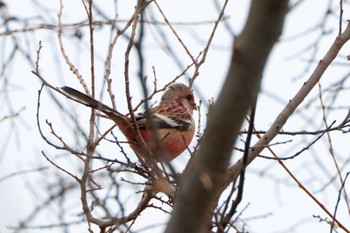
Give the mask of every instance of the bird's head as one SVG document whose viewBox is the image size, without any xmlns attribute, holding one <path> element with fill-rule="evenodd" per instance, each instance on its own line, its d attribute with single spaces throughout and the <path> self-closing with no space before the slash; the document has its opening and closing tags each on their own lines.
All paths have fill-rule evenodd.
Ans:
<svg viewBox="0 0 350 233">
<path fill-rule="evenodd" d="M 196 106 L 194 95 L 192 90 L 187 86 L 181 83 L 174 83 L 169 86 L 166 91 L 163 95 L 161 99 L 161 102 L 166 103 L 164 102 L 173 103 L 179 103 L 189 111 L 190 111 L 192 114 L 193 110 L 197 110 L 197 104 Z"/>
</svg>

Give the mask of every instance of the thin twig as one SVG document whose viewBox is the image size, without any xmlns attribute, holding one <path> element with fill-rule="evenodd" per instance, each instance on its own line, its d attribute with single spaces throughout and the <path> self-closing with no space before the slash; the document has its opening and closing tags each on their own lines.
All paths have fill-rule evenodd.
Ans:
<svg viewBox="0 0 350 233">
<path fill-rule="evenodd" d="M 193 63 L 196 63 L 196 61 L 195 59 L 185 44 L 176 31 L 168 20 L 164 13 L 159 5 L 156 0 L 152 1 L 154 2 L 158 10 L 162 16 L 165 22 L 169 27 L 172 32 L 182 46 L 186 52 L 188 56 L 189 56 Z"/>
<path fill-rule="evenodd" d="M 81 84 L 82 85 L 85 92 L 89 95 L 90 95 L 89 89 L 88 88 L 82 76 L 79 72 L 79 71 L 75 66 L 70 60 L 65 50 L 62 39 L 62 21 L 63 5 L 62 0 L 60 0 L 60 5 L 58 17 L 58 40 L 61 53 L 65 61 L 69 67 L 73 74 L 75 74 L 78 80 Z"/>
<path fill-rule="evenodd" d="M 248 164 L 248 156 L 250 148 L 251 139 L 254 128 L 255 113 L 256 107 L 256 100 L 251 108 L 249 122 L 249 130 L 248 128 L 249 133 L 247 135 L 246 139 L 244 152 L 242 160 L 242 167 L 240 173 L 237 193 L 236 197 L 231 206 L 231 208 L 227 215 L 222 218 L 220 223 L 221 227 L 220 229 L 224 230 L 227 226 L 235 213 L 237 208 L 243 197 L 243 193 L 245 177 L 245 173 L 246 167 Z M 218 231 L 219 233 L 222 232 L 222 233 L 225 231 Z"/>
<path fill-rule="evenodd" d="M 342 32 L 342 28 L 343 12 L 343 0 L 339 0 L 339 30 L 338 34 L 339 36 Z"/>
<path fill-rule="evenodd" d="M 42 151 L 42 155 L 45 157 L 48 162 L 49 162 L 58 169 L 62 171 L 62 172 L 67 174 L 73 178 L 78 182 L 80 182 L 80 179 L 75 175 L 74 175 L 68 171 L 57 164 L 47 157 L 44 151 Z"/>
<path fill-rule="evenodd" d="M 335 222 L 337 212 L 341 197 L 342 190 L 345 190 L 344 185 L 345 187 L 345 183 L 350 173 L 350 172 L 348 172 L 345 177 L 338 192 L 338 196 L 337 201 L 335 207 L 333 216 L 330 228 L 331 228 L 330 233 L 332 233 L 334 228 L 335 228 L 335 226 L 336 220 Z"/>
<path fill-rule="evenodd" d="M 27 32 L 34 32 L 40 30 L 58 30 L 58 26 L 54 24 L 41 24 L 37 26 L 27 27 L 21 29 L 17 29 L 7 30 L 3 32 L 0 32 L 0 37 L 2 36 L 6 36 Z M 217 21 L 216 19 L 214 20 L 207 20 L 190 22 L 172 21 L 171 23 L 172 25 L 187 26 L 198 26 L 211 24 L 215 24 Z M 131 20 L 129 19 L 110 19 L 112 20 L 107 20 L 103 21 L 99 20 L 94 21 L 93 24 L 95 26 L 110 25 L 114 25 L 118 23 L 127 23 Z M 84 20 L 85 21 L 74 23 L 62 23 L 62 27 L 65 28 L 80 28 L 89 26 L 89 23 Z M 165 22 L 161 21 L 149 20 L 144 20 L 140 22 L 142 22 L 146 24 L 153 25 L 168 26 Z M 226 16 L 221 19 L 223 20 L 227 20 L 231 17 L 227 16 Z M 153 1 L 147 1 L 146 4 L 148 4 L 152 2 Z"/>
<path fill-rule="evenodd" d="M 195 70 L 193 75 L 191 79 L 190 78 L 190 82 L 189 86 L 191 87 L 198 76 L 199 74 L 199 69 L 202 64 L 204 64 L 205 61 L 211 44 L 214 37 L 216 33 L 216 31 L 220 22 L 222 22 L 222 18 L 223 20 L 225 10 L 228 3 L 228 0 L 225 0 L 224 4 L 216 21 L 212 30 L 211 34 L 208 39 L 208 41 L 202 53 L 201 52 L 202 57 L 200 61 L 195 63 Z M 197 62 L 197 59 L 196 60 Z"/>
<path fill-rule="evenodd" d="M 337 161 L 335 157 L 332 140 L 330 133 L 327 130 L 327 136 L 329 147 L 329 152 L 331 156 L 337 172 L 338 174 L 339 180 L 342 185 L 344 183 L 342 175 Z M 319 99 L 321 106 L 323 116 L 323 120 L 325 127 L 328 127 L 327 119 L 326 117 L 325 106 L 323 102 L 321 85 L 322 84 L 318 83 L 319 91 Z M 350 207 L 347 194 L 346 189 L 343 189 L 344 199 L 347 206 L 348 212 L 349 214 L 350 212 Z"/>
</svg>

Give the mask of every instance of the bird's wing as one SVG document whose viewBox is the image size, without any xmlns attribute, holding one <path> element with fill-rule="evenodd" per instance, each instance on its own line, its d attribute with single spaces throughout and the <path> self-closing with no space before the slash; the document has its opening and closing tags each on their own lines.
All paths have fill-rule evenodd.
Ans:
<svg viewBox="0 0 350 233">
<path fill-rule="evenodd" d="M 191 121 L 189 120 L 181 119 L 174 117 L 173 117 L 155 113 L 150 115 L 150 120 L 148 120 L 144 113 L 140 115 L 136 119 L 137 124 L 140 129 L 150 128 L 152 126 L 156 128 L 156 129 L 163 128 L 172 128 L 182 130 L 187 130 L 191 125 Z"/>
</svg>

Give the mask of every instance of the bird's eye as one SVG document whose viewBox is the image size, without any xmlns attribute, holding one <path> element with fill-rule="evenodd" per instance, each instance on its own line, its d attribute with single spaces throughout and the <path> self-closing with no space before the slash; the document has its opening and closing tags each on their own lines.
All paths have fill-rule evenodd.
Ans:
<svg viewBox="0 0 350 233">
<path fill-rule="evenodd" d="M 193 95 L 187 95 L 186 98 L 187 100 L 191 101 L 193 99 Z"/>
</svg>

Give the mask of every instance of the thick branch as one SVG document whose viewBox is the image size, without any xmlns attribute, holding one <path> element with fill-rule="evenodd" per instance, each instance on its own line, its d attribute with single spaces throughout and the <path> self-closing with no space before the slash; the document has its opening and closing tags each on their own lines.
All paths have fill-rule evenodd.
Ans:
<svg viewBox="0 0 350 233">
<path fill-rule="evenodd" d="M 342 34 L 337 37 L 329 50 L 322 60 L 321 60 L 308 80 L 301 88 L 286 106 L 280 113 L 270 128 L 254 146 L 249 155 L 249 163 L 253 161 L 261 152 L 272 140 L 279 132 L 282 128 L 288 119 L 302 102 L 312 89 L 319 81 L 324 73 L 331 63 L 336 57 L 342 47 L 350 38 L 350 22 L 346 29 Z M 239 161 L 229 169 L 229 172 L 227 176 L 227 181 L 229 182 L 234 179 L 238 176 L 239 167 L 241 166 L 241 161 Z"/>
<path fill-rule="evenodd" d="M 253 0 L 246 25 L 240 36 L 236 38 L 234 45 L 234 50 L 230 68 L 223 88 L 216 104 L 209 116 L 206 131 L 201 145 L 193 159 L 188 165 L 182 177 L 182 181 L 175 205 L 173 214 L 166 230 L 167 233 L 192 232 L 190 233 L 203 232 L 206 226 L 209 226 L 211 214 L 212 200 L 216 195 L 217 189 L 223 182 L 225 178 L 225 172 L 227 168 L 233 145 L 236 139 L 245 115 L 256 97 L 260 86 L 262 72 L 270 52 L 281 33 L 284 17 L 287 10 L 288 0 L 273 1 L 275 0 Z"/>
<path fill-rule="evenodd" d="M 350 38 L 350 24 L 349 22 L 345 30 L 342 34 L 338 35 L 330 48 L 324 57 L 319 63 L 310 77 L 280 113 L 270 128 L 253 147 L 249 154 L 248 159 L 248 163 L 251 163 L 261 152 L 273 139 L 280 131 L 288 119 L 293 113 L 298 106 L 302 103 L 305 98 L 310 92 L 314 86 L 318 83 L 324 73 L 329 66 L 336 57 L 343 46 Z M 242 162 L 241 160 L 228 169 L 228 173 L 226 175 L 225 182 L 219 188 L 220 192 L 226 189 L 229 184 L 238 177 L 242 166 Z M 337 222 L 340 227 L 344 226 L 341 223 Z"/>
</svg>

